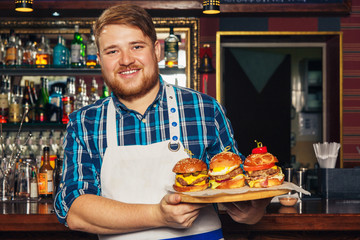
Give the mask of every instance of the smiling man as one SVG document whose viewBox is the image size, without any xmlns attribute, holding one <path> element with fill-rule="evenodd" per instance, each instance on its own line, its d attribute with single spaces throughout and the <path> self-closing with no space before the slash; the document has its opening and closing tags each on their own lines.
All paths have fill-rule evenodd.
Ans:
<svg viewBox="0 0 360 240">
<path fill-rule="evenodd" d="M 189 149 L 195 157 L 207 163 L 212 156 L 223 151 L 226 146 L 230 147 L 232 152 L 239 154 L 230 123 L 226 117 L 223 108 L 213 98 L 190 89 L 175 87 L 164 82 L 159 74 L 158 63 L 160 59 L 160 45 L 156 38 L 156 32 L 150 16 L 146 11 L 137 6 L 125 4 L 112 7 L 104 11 L 95 24 L 94 30 L 103 77 L 112 92 L 110 97 L 102 99 L 71 114 L 64 143 L 65 154 L 63 176 L 55 201 L 55 208 L 59 221 L 68 225 L 70 229 L 99 234 L 99 239 L 222 239 L 221 223 L 212 205 L 181 203 L 181 195 L 168 193 L 164 187 L 172 184 L 174 180 L 172 168 L 179 160 L 188 157 L 184 150 Z M 269 201 L 269 199 L 249 202 L 231 203 L 226 205 L 228 213 L 235 221 L 252 224 L 260 220 Z"/>
</svg>

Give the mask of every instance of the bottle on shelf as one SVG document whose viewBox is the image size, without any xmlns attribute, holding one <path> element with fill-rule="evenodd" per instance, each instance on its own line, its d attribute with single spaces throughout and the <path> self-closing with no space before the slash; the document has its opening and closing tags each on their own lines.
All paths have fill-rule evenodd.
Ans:
<svg viewBox="0 0 360 240">
<path fill-rule="evenodd" d="M 37 59 L 33 57 L 35 56 L 36 58 L 36 50 L 33 43 L 29 40 L 30 41 L 27 41 L 23 51 L 22 64 L 23 66 L 27 66 L 34 65 L 36 60 Z"/>
<path fill-rule="evenodd" d="M 38 179 L 39 196 L 43 199 L 47 199 L 52 198 L 53 190 L 53 169 L 51 165 L 50 164 L 50 148 L 46 145 L 43 149 L 43 163 L 39 170 Z"/>
<path fill-rule="evenodd" d="M 174 31 L 173 27 L 170 27 L 170 33 L 168 37 L 164 40 L 165 47 L 164 48 L 165 66 L 171 68 L 178 65 L 178 57 L 179 45 L 179 41 L 178 37 L 174 34 Z"/>
<path fill-rule="evenodd" d="M 38 186 L 37 175 L 36 168 L 33 168 L 32 171 L 31 175 L 30 188 L 30 198 L 33 199 L 37 199 L 38 197 Z"/>
<path fill-rule="evenodd" d="M 104 83 L 102 89 L 102 94 L 100 98 L 102 99 L 108 97 L 109 95 L 109 91 L 107 86 L 105 82 Z"/>
<path fill-rule="evenodd" d="M 17 66 L 21 66 L 22 65 L 22 61 L 23 57 L 24 49 L 22 45 L 22 41 L 20 37 L 18 36 L 20 35 L 16 35 L 16 46 L 17 50 L 16 55 L 17 53 L 16 60 L 16 64 Z"/>
<path fill-rule="evenodd" d="M 66 67 L 68 63 L 67 55 L 67 53 L 68 55 L 66 46 L 63 45 L 63 38 L 60 34 L 58 37 L 58 42 L 56 46 L 54 47 L 53 52 L 53 63 L 54 67 Z"/>
<path fill-rule="evenodd" d="M 89 104 L 92 104 L 95 103 L 98 99 L 99 101 L 100 97 L 98 93 L 98 85 L 96 81 L 96 79 L 97 78 L 93 77 L 91 87 L 91 93 L 89 99 Z"/>
<path fill-rule="evenodd" d="M 3 39 L 2 34 L 0 34 L 0 66 L 6 65 L 5 64 L 5 45 Z"/>
<path fill-rule="evenodd" d="M 60 87 L 56 86 L 55 85 L 53 93 L 49 96 L 49 121 L 52 122 L 61 123 L 62 117 L 62 93 Z"/>
<path fill-rule="evenodd" d="M 63 124 L 67 124 L 69 121 L 69 114 L 71 113 L 71 109 L 70 98 L 68 95 L 64 95 L 62 98 L 63 107 L 62 110 L 62 118 L 61 120 Z"/>
<path fill-rule="evenodd" d="M 16 57 L 17 55 L 17 51 L 16 38 L 13 30 L 11 30 L 10 33 L 9 41 L 8 41 L 6 46 L 5 47 L 5 65 L 10 66 L 16 66 L 17 61 Z"/>
<path fill-rule="evenodd" d="M 50 63 L 50 58 L 51 58 L 49 50 L 49 46 L 47 45 L 46 38 L 43 34 L 41 37 L 41 41 L 36 47 L 36 64 L 38 68 L 40 68 L 49 67 Z"/>
<path fill-rule="evenodd" d="M 89 99 L 86 93 L 86 86 L 84 80 L 85 79 L 80 78 L 79 81 L 78 88 L 78 92 L 76 96 L 75 103 L 75 110 L 77 110 L 87 105 L 88 105 L 89 102 L 88 101 Z"/>
<path fill-rule="evenodd" d="M 0 123 L 6 123 L 8 122 L 9 108 L 9 104 L 7 91 L 6 86 L 6 80 L 4 75 L 1 82 L 0 93 Z"/>
<path fill-rule="evenodd" d="M 22 116 L 22 99 L 20 93 L 20 86 L 16 85 L 14 85 L 10 103 L 9 106 L 9 116 L 8 121 L 11 123 L 20 123 Z"/>
<path fill-rule="evenodd" d="M 58 156 L 55 160 L 55 166 L 53 180 L 54 178 L 54 192 L 53 196 L 55 197 L 59 185 L 63 174 L 62 168 L 63 164 L 63 158 L 62 158 Z"/>
<path fill-rule="evenodd" d="M 89 68 L 95 68 L 98 64 L 97 52 L 97 48 L 95 40 L 95 37 L 93 33 L 93 29 L 91 29 L 90 39 L 86 46 L 87 50 L 86 62 L 86 66 Z"/>
<path fill-rule="evenodd" d="M 34 103 L 36 104 L 37 100 L 38 102 L 38 97 L 36 87 L 35 89 L 34 81 L 30 81 L 30 85 L 31 93 Z"/>
<path fill-rule="evenodd" d="M 48 118 L 47 117 L 47 111 L 49 100 L 48 83 L 48 79 L 44 77 L 42 77 L 41 80 L 41 87 L 39 96 L 38 100 L 36 104 L 36 122 L 46 122 Z"/>
<path fill-rule="evenodd" d="M 29 80 L 25 80 L 25 87 L 23 92 L 22 105 L 23 115 L 26 114 L 24 118 L 24 122 L 27 123 L 32 122 L 33 118 L 34 110 L 34 102 L 32 96 L 30 87 Z"/>
<path fill-rule="evenodd" d="M 85 46 L 83 42 L 83 40 L 79 32 L 79 25 L 75 25 L 74 29 L 74 37 L 71 43 L 71 66 L 74 67 L 82 67 L 84 66 L 85 56 Z"/>
</svg>

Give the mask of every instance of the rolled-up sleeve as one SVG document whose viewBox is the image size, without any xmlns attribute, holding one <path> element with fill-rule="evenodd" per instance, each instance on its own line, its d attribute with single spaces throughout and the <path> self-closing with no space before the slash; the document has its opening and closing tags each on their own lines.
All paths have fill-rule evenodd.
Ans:
<svg viewBox="0 0 360 240">
<path fill-rule="evenodd" d="M 59 189 L 54 200 L 54 206 L 57 217 L 60 222 L 66 225 L 66 219 L 69 209 L 76 198 L 84 194 L 100 195 L 101 191 L 100 180 L 100 161 L 101 163 L 100 155 L 91 151 L 91 146 L 89 146 L 89 136 L 93 136 L 93 133 L 86 132 L 83 123 L 84 121 L 79 120 L 84 116 L 81 116 L 81 112 L 74 114 L 67 127 L 66 135 L 64 141 L 64 154 L 63 175 L 58 189 Z"/>
</svg>

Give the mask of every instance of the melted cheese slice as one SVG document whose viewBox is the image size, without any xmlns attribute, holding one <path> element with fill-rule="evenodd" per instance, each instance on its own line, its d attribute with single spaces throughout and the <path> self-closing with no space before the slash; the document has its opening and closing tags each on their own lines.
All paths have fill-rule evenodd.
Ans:
<svg viewBox="0 0 360 240">
<path fill-rule="evenodd" d="M 188 185 L 189 185 L 195 181 L 197 179 L 205 176 L 206 177 L 207 177 L 207 175 L 201 174 L 200 174 L 196 176 L 191 175 L 187 177 L 182 176 L 184 175 L 178 174 L 176 176 L 176 180 L 177 178 L 181 178 L 186 181 Z M 198 185 L 202 185 L 206 184 L 206 179 L 204 181 L 194 184 L 195 186 Z M 177 181 L 175 181 L 175 184 L 180 187 L 183 186 Z"/>
</svg>

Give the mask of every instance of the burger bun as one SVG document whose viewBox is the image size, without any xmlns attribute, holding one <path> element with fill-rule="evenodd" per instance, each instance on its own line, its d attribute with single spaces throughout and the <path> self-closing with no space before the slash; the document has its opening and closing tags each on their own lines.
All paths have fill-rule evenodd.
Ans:
<svg viewBox="0 0 360 240">
<path fill-rule="evenodd" d="M 207 170 L 207 166 L 206 163 L 198 159 L 194 158 L 186 158 L 177 162 L 172 171 L 176 173 L 194 173 L 194 172 Z"/>
</svg>

